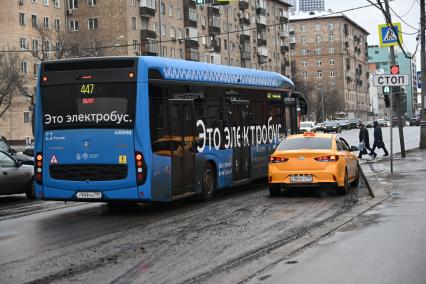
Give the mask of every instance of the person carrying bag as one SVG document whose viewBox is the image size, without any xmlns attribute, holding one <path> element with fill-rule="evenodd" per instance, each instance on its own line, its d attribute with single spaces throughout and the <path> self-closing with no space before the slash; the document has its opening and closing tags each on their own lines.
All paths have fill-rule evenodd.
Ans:
<svg viewBox="0 0 426 284">
<path fill-rule="evenodd" d="M 367 154 L 367 148 L 370 152 L 369 155 L 372 156 L 372 155 L 376 155 L 374 152 L 374 147 L 373 150 L 370 148 L 369 141 L 369 134 L 367 128 L 361 123 L 360 127 L 359 138 L 359 153 L 358 158 L 361 159 L 362 157 L 362 155 Z"/>
</svg>

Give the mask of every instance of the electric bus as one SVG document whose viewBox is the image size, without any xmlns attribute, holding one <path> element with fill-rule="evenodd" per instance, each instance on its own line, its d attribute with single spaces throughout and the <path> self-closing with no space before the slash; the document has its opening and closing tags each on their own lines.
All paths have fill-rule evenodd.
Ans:
<svg viewBox="0 0 426 284">
<path fill-rule="evenodd" d="M 248 183 L 267 176 L 269 155 L 286 135 L 297 132 L 298 108 L 306 102 L 294 91 L 294 85 L 290 79 L 278 73 L 189 61 L 147 56 L 133 57 L 107 57 L 72 59 L 42 62 L 37 85 L 35 112 L 35 191 L 37 198 L 47 200 L 112 202 L 119 201 L 143 202 L 148 201 L 170 201 L 191 196 L 206 200 L 213 198 L 214 191 Z"/>
</svg>

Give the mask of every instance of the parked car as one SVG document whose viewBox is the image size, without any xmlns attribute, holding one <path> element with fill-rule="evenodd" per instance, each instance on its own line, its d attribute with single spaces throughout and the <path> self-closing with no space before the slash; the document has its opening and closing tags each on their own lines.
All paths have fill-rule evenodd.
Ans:
<svg viewBox="0 0 426 284">
<path fill-rule="evenodd" d="M 316 131 L 324 131 L 324 123 L 317 123 L 315 127 Z"/>
<path fill-rule="evenodd" d="M 30 145 L 26 146 L 24 150 L 23 149 L 23 154 L 27 155 L 28 156 L 34 157 L 34 143 L 33 141 Z"/>
<path fill-rule="evenodd" d="M 34 171 L 33 166 L 23 164 L 15 159 L 8 153 L 4 151 L 0 151 L 0 195 L 5 195 L 25 193 L 28 199 L 35 199 L 33 178 L 34 176 Z"/>
<path fill-rule="evenodd" d="M 20 153 L 19 153 L 14 149 L 11 147 L 10 146 L 4 138 L 1 138 L 0 141 L 0 151 L 3 151 L 13 156 L 16 160 L 20 161 L 24 164 L 29 165 L 34 165 L 34 158 L 30 156 Z"/>
<path fill-rule="evenodd" d="M 409 126 L 420 126 L 421 118 L 422 117 L 413 117 L 411 118 L 410 118 L 409 122 Z"/>
<path fill-rule="evenodd" d="M 325 121 L 324 124 L 324 131 L 322 132 L 327 133 L 334 132 L 339 133 L 341 132 L 341 128 L 337 121 L 333 120 L 331 121 Z"/>
<path fill-rule="evenodd" d="M 368 121 L 366 122 L 365 123 L 365 127 L 368 128 L 373 128 L 374 126 L 374 121 Z"/>
<path fill-rule="evenodd" d="M 282 142 L 271 156 L 269 162 L 269 190 L 270 196 L 276 196 L 284 189 L 291 188 L 295 188 L 302 191 L 309 187 L 327 188 L 336 189 L 339 194 L 346 194 L 350 186 L 357 186 L 359 182 L 358 160 L 356 155 L 353 152 L 359 149 L 355 146 L 350 147 L 348 143 L 342 138 L 335 134 L 326 134 L 306 133 L 304 134 L 294 135 L 290 136 Z"/>
<path fill-rule="evenodd" d="M 311 121 L 303 121 L 305 122 L 301 122 L 300 125 L 299 131 L 300 133 L 311 132 L 315 132 L 316 130 L 315 123 Z"/>
<path fill-rule="evenodd" d="M 338 120 L 339 126 L 340 124 L 341 129 L 349 130 L 350 129 L 350 125 L 349 120 Z"/>
<path fill-rule="evenodd" d="M 349 120 L 349 125 L 350 129 L 354 129 L 359 128 L 361 124 L 361 120 L 357 118 L 353 118 Z"/>
<path fill-rule="evenodd" d="M 398 116 L 394 116 L 392 119 L 392 123 L 393 127 L 395 127 L 399 126 L 399 123 Z M 401 125 L 404 126 L 405 124 L 405 119 L 401 117 Z"/>
<path fill-rule="evenodd" d="M 388 121 L 384 119 L 378 119 L 377 121 L 380 127 L 387 127 L 391 124 L 389 123 L 388 122 Z"/>
</svg>

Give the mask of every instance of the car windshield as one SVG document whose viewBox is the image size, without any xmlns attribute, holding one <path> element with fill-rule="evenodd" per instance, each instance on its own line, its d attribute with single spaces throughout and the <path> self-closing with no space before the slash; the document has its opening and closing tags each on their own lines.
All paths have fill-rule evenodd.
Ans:
<svg viewBox="0 0 426 284">
<path fill-rule="evenodd" d="M 284 150 L 289 150 L 310 149 L 331 149 L 332 143 L 332 139 L 330 138 L 316 137 L 315 138 L 309 137 L 304 137 L 302 138 L 297 138 L 287 139 L 282 142 L 278 147 L 277 150 L 283 151 Z"/>
<path fill-rule="evenodd" d="M 9 150 L 9 148 L 7 144 L 2 140 L 0 140 L 0 151 L 3 151 L 8 152 Z"/>
<path fill-rule="evenodd" d="M 309 122 L 302 122 L 300 125 L 300 127 L 307 128 L 312 126 L 313 125 Z"/>
</svg>

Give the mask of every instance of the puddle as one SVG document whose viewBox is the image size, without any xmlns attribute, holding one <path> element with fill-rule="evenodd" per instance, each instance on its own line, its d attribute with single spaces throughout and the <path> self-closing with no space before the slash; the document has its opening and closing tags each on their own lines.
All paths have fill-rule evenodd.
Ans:
<svg viewBox="0 0 426 284">
<path fill-rule="evenodd" d="M 395 198 L 395 199 L 403 197 L 402 196 L 402 194 L 398 192 L 393 192 L 389 195 L 391 195 L 391 198 Z"/>
</svg>

